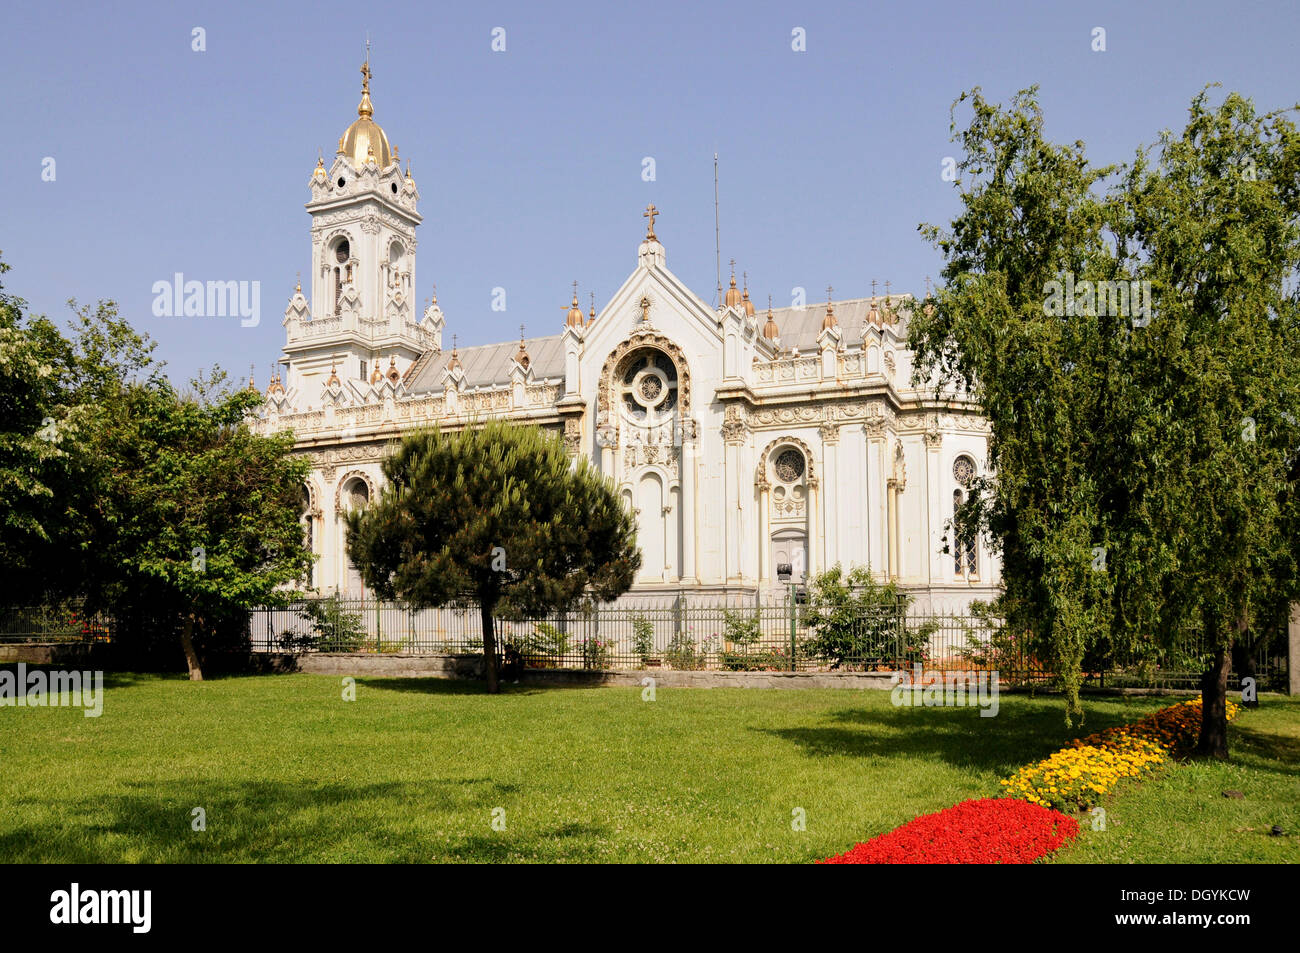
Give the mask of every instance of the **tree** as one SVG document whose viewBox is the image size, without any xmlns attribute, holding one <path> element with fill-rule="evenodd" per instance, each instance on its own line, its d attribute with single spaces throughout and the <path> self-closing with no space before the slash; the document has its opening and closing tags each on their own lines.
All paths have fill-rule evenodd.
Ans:
<svg viewBox="0 0 1300 953">
<path fill-rule="evenodd" d="M 587 599 L 610 601 L 629 589 L 640 564 L 632 518 L 609 483 L 582 458 L 571 465 L 560 440 L 534 426 L 515 426 L 495 420 L 450 434 L 436 429 L 407 436 L 382 465 L 387 484 L 372 506 L 348 515 L 348 552 L 367 584 L 382 598 L 400 598 L 416 608 L 439 606 L 480 607 L 487 690 L 499 692 L 494 617 L 499 610 L 519 617 L 567 611 Z"/>
<path fill-rule="evenodd" d="M 137 627 L 137 641 L 156 631 L 164 641 L 179 638 L 191 680 L 202 680 L 202 648 L 227 647 L 246 632 L 246 610 L 255 606 L 283 604 L 311 564 L 299 521 L 301 487 L 310 464 L 292 453 L 292 435 L 264 437 L 251 433 L 244 418 L 262 399 L 248 389 L 230 390 L 221 371 L 192 383 L 193 392 L 182 397 L 164 380 L 126 386 L 101 408 L 87 446 L 94 462 L 88 471 L 95 509 L 88 517 L 84 586 L 88 609 L 104 609 Z"/>
<path fill-rule="evenodd" d="M 1297 593 L 1296 452 L 1300 411 L 1300 357 L 1296 293 L 1284 289 L 1300 262 L 1300 145 L 1293 125 L 1279 114 L 1257 117 L 1248 101 L 1231 94 L 1216 111 L 1196 96 L 1183 135 L 1163 134 L 1154 161 L 1143 151 L 1123 170 L 1089 166 L 1081 142 L 1064 148 L 1047 142 L 1034 91 L 1019 93 L 1010 110 L 991 104 L 977 90 L 969 94 L 975 117 L 959 138 L 965 148 L 963 206 L 950 231 L 921 227 L 945 254 L 944 289 L 912 318 L 911 336 L 918 355 L 918 381 L 971 390 L 991 423 L 989 477 L 979 482 L 960 523 L 988 531 L 1003 553 L 1007 621 L 1030 634 L 1059 670 L 1067 695 L 1067 721 L 1077 714 L 1082 654 L 1101 643 L 1139 653 L 1171 648 L 1197 627 L 1214 658 L 1203 681 L 1202 754 L 1226 757 L 1225 684 L 1233 641 L 1275 622 L 1262 615 Z"/>
</svg>

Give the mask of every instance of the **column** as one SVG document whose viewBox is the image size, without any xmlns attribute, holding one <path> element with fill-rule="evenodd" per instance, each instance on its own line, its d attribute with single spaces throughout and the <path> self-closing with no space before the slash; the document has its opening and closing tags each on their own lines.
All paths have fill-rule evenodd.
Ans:
<svg viewBox="0 0 1300 953">
<path fill-rule="evenodd" d="M 838 488 L 839 479 L 838 452 L 839 426 L 827 421 L 820 429 L 824 450 L 824 461 L 822 477 L 826 483 L 825 508 L 827 516 L 824 534 L 824 547 L 822 565 L 829 567 L 839 560 L 837 515 L 839 511 Z"/>
<path fill-rule="evenodd" d="M 900 569 L 899 548 L 898 517 L 898 492 L 896 480 L 892 478 L 887 483 L 888 531 L 888 577 L 891 582 L 898 579 Z"/>
<path fill-rule="evenodd" d="M 770 583 L 770 520 L 769 507 L 770 485 L 764 477 L 758 486 L 759 528 L 758 552 L 759 564 L 757 573 L 760 587 Z"/>
<path fill-rule="evenodd" d="M 683 547 L 683 582 L 698 584 L 697 563 L 698 528 L 696 522 L 696 436 L 693 421 L 686 421 L 680 451 L 680 473 L 682 516 L 682 531 L 686 536 Z"/>
<path fill-rule="evenodd" d="M 807 544 L 805 556 L 807 565 L 806 570 L 808 577 L 812 579 L 820 563 L 813 556 L 817 552 L 821 535 L 820 531 L 818 505 L 818 482 L 810 479 L 807 483 L 809 516 L 808 521 Z"/>
</svg>

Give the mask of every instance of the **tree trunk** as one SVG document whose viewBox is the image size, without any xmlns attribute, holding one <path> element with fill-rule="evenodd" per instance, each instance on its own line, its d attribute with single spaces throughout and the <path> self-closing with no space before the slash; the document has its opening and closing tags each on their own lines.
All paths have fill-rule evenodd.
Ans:
<svg viewBox="0 0 1300 953">
<path fill-rule="evenodd" d="M 487 690 L 488 694 L 498 694 L 500 689 L 497 663 L 496 642 L 494 628 L 493 614 L 495 603 L 485 600 L 480 600 L 481 609 L 484 651 L 484 659 Z"/>
<path fill-rule="evenodd" d="M 190 614 L 185 617 L 180 634 L 181 642 L 185 653 L 189 676 L 190 681 L 202 681 L 203 677 L 200 660 L 193 643 L 194 616 Z"/>
<path fill-rule="evenodd" d="M 1249 613 L 1244 607 L 1239 612 L 1234 628 L 1234 640 L 1217 648 L 1212 669 L 1202 674 L 1201 684 L 1202 700 L 1202 723 L 1196 751 L 1196 756 L 1228 760 L 1226 699 L 1228 678 L 1231 668 L 1233 642 L 1244 639 L 1249 626 Z"/>
<path fill-rule="evenodd" d="M 1256 656 L 1256 652 L 1259 642 L 1258 638 L 1253 642 L 1248 642 L 1240 638 L 1233 646 L 1232 659 L 1232 665 L 1243 684 L 1247 678 L 1255 679 L 1258 691 L 1258 682 Z M 1257 693 L 1252 700 L 1246 700 L 1244 695 L 1241 704 L 1245 707 L 1258 708 Z"/>
</svg>

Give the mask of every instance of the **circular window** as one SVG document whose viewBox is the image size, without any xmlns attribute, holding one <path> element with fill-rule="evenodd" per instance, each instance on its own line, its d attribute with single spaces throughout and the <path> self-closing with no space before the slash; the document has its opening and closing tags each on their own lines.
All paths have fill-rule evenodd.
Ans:
<svg viewBox="0 0 1300 953">
<path fill-rule="evenodd" d="M 663 390 L 663 386 L 660 378 L 654 375 L 647 375 L 642 378 L 639 387 L 639 392 L 641 397 L 648 403 L 653 403 Z"/>
<path fill-rule="evenodd" d="M 805 465 L 803 454 L 796 450 L 788 449 L 781 452 L 776 459 L 774 467 L 777 478 L 785 483 L 794 483 L 804 475 Z"/>
<path fill-rule="evenodd" d="M 955 461 L 953 467 L 953 473 L 956 481 L 960 486 L 964 487 L 968 486 L 975 476 L 976 471 L 974 461 L 968 456 L 963 455 L 958 457 Z"/>
</svg>

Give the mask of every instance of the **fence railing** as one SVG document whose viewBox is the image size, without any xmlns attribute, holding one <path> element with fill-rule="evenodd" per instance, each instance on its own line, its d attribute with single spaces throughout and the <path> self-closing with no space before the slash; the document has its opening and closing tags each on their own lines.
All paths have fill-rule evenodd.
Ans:
<svg viewBox="0 0 1300 953">
<path fill-rule="evenodd" d="M 801 593 L 764 601 L 734 596 L 715 599 L 683 595 L 636 603 L 627 602 L 534 619 L 494 619 L 499 650 L 531 668 L 760 671 L 894 671 L 919 665 L 930 671 L 996 670 L 1005 685 L 1051 682 L 1055 673 L 999 619 L 967 614 L 928 614 L 909 611 L 902 603 L 832 610 L 809 605 Z M 253 610 L 248 619 L 253 651 L 453 654 L 482 653 L 481 615 L 476 607 L 415 610 L 407 606 L 364 599 L 331 598 L 301 601 L 284 607 Z M 1211 657 L 1200 637 L 1192 635 L 1170 649 L 1148 646 L 1140 653 L 1113 651 L 1084 659 L 1084 681 L 1093 685 L 1119 687 L 1195 688 Z M 77 606 L 0 608 L 0 642 L 113 642 L 116 636 L 111 619 L 84 614 Z M 1286 680 L 1286 644 L 1257 650 L 1254 673 L 1261 688 L 1280 686 Z"/>
<path fill-rule="evenodd" d="M 997 619 L 971 615 L 912 613 L 899 604 L 826 612 L 789 596 L 766 604 L 712 604 L 679 598 L 639 605 L 615 605 L 533 619 L 493 619 L 499 651 L 517 653 L 522 665 L 532 668 L 702 670 L 743 671 L 894 671 L 919 665 L 930 671 L 996 670 L 1006 684 L 1046 683 L 1055 677 L 1051 669 Z M 482 653 L 482 630 L 479 609 L 413 609 L 400 605 L 356 598 L 302 602 L 283 608 L 254 611 L 250 631 L 254 650 L 386 653 Z M 1198 639 L 1191 637 L 1169 651 L 1152 648 L 1143 655 L 1115 653 L 1085 661 L 1084 681 L 1099 686 L 1195 688 L 1209 659 Z M 1256 676 L 1262 688 L 1282 677 L 1286 665 L 1284 648 L 1258 654 Z"/>
<path fill-rule="evenodd" d="M 0 607 L 0 643 L 67 642 L 107 642 L 111 640 L 111 620 L 102 615 L 89 615 L 76 606 Z"/>
</svg>

